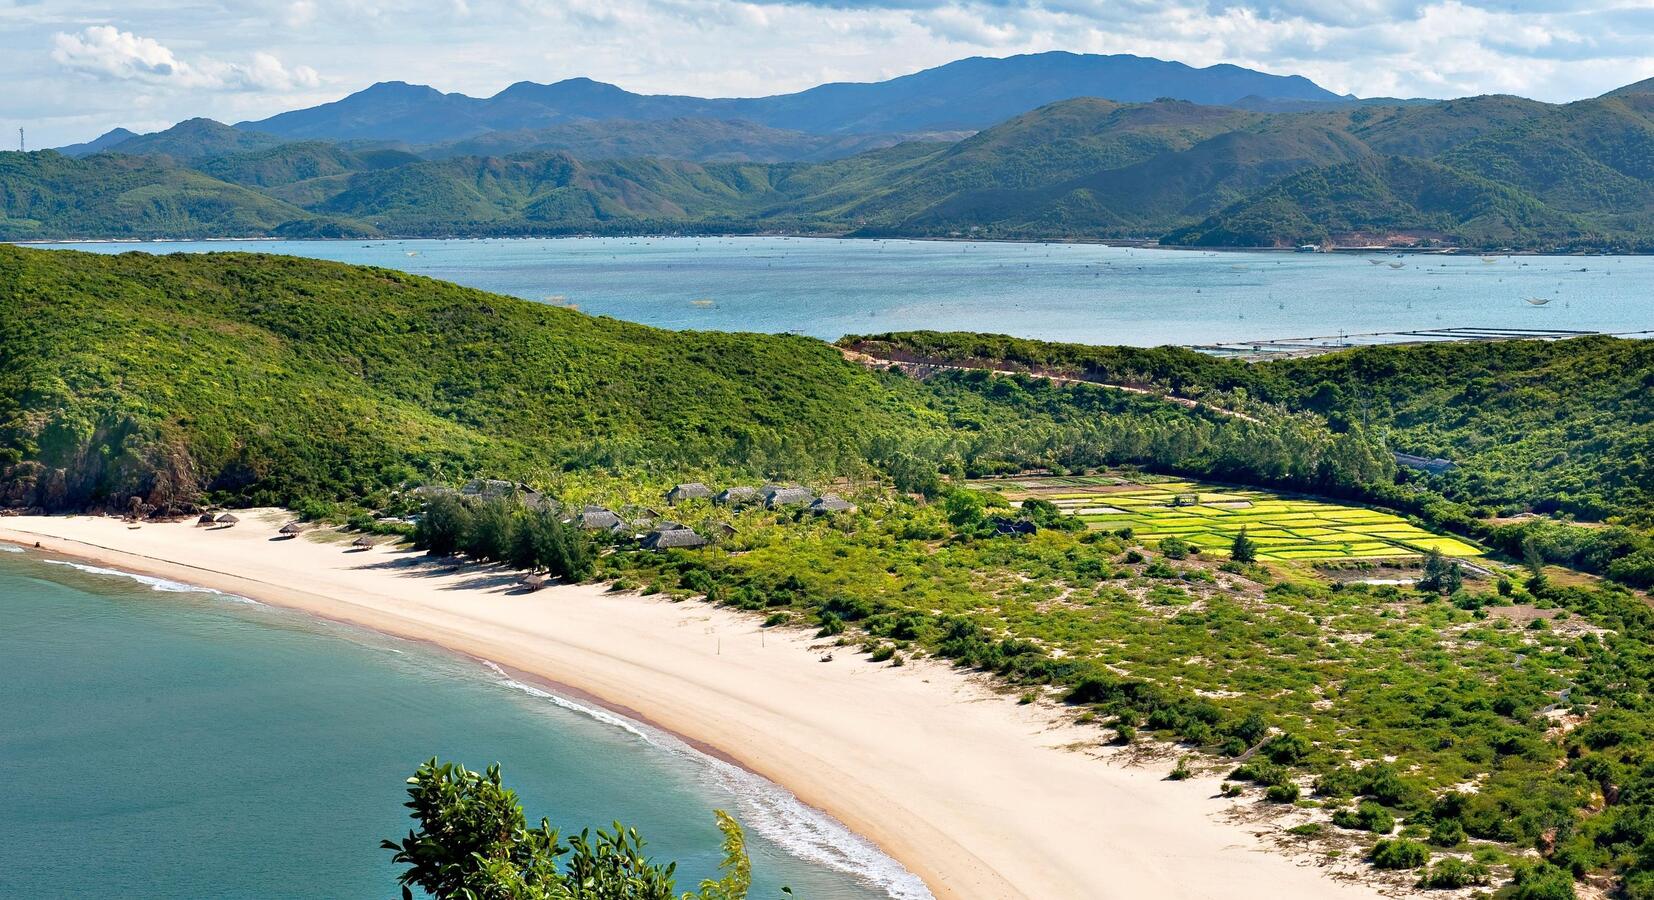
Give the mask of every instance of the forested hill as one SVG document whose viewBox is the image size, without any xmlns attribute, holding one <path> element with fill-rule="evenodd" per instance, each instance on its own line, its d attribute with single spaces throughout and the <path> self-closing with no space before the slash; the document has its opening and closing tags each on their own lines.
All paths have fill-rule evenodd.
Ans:
<svg viewBox="0 0 1654 900">
<path fill-rule="evenodd" d="M 483 136 L 424 156 L 402 148 L 305 142 L 271 144 L 268 136 L 195 121 L 76 160 L 53 152 L 0 154 L 0 239 L 302 235 L 424 236 L 768 231 L 833 234 L 1038 239 L 1155 239 L 1175 245 L 1280 247 L 1316 243 L 1654 251 L 1654 93 L 1631 91 L 1557 107 L 1511 97 L 1482 97 L 1425 105 L 1320 105 L 1309 111 L 1274 113 L 1172 100 L 1133 103 L 1082 97 L 1031 110 L 957 142 L 912 141 L 818 162 L 751 162 L 774 153 L 812 154 L 856 146 L 858 139 L 829 140 L 730 121 L 600 122 Z M 503 156 L 486 155 L 522 147 L 535 150 Z"/>
<path fill-rule="evenodd" d="M 358 499 L 411 483 L 482 475 L 535 480 L 564 469 L 619 468 L 801 479 L 881 472 L 909 490 L 934 490 L 942 474 L 983 474 L 1043 466 L 1083 467 L 1125 463 L 1318 489 L 1345 490 L 1391 475 L 1389 461 L 1363 434 L 1336 435 L 1310 417 L 1242 421 L 1117 391 L 967 377 L 920 382 L 854 365 L 825 342 L 794 336 L 664 331 L 389 271 L 286 257 L 238 254 L 98 255 L 0 246 L 0 507 L 122 507 L 135 495 L 162 509 L 186 509 L 206 498 L 252 502 Z"/>
</svg>

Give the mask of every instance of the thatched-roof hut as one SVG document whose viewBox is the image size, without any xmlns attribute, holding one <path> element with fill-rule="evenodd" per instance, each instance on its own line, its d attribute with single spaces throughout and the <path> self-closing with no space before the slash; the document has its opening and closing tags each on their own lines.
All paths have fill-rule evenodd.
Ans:
<svg viewBox="0 0 1654 900">
<path fill-rule="evenodd" d="M 477 479 L 469 482 L 462 488 L 461 493 L 468 496 L 477 496 L 490 499 L 500 497 L 509 496 L 517 490 L 517 485 L 513 482 L 496 479 Z"/>
<path fill-rule="evenodd" d="M 305 529 L 297 522 L 291 522 L 284 525 L 279 529 L 279 533 L 285 535 L 298 535 Z"/>
<path fill-rule="evenodd" d="M 813 494 L 808 490 L 800 487 L 776 487 L 765 493 L 763 500 L 764 506 L 769 509 L 774 509 L 785 506 L 807 505 L 814 500 Z"/>
<path fill-rule="evenodd" d="M 618 514 L 606 508 L 598 506 L 586 506 L 577 520 L 579 527 L 584 529 L 617 532 L 625 529 L 626 523 Z"/>
<path fill-rule="evenodd" d="M 362 550 L 372 549 L 376 543 L 369 537 L 364 535 L 355 539 L 352 543 L 352 547 Z"/>
<path fill-rule="evenodd" d="M 698 482 L 676 484 L 666 495 L 666 502 L 674 505 L 685 500 L 696 499 L 710 499 L 714 493 L 705 484 Z"/>
<path fill-rule="evenodd" d="M 758 489 L 748 486 L 737 486 L 723 490 L 712 499 L 715 504 L 726 506 L 738 506 L 755 502 L 760 498 Z"/>
<path fill-rule="evenodd" d="M 215 514 L 210 512 L 206 512 L 201 514 L 197 521 L 197 526 L 206 526 L 214 524 L 216 520 Z"/>
<path fill-rule="evenodd" d="M 239 518 L 229 513 L 225 513 L 218 516 L 214 521 L 221 525 L 232 526 L 240 521 Z"/>
<path fill-rule="evenodd" d="M 661 550 L 673 548 L 689 549 L 701 547 L 707 543 L 706 539 L 691 529 L 681 526 L 673 528 L 658 528 L 648 534 L 640 544 L 645 550 Z"/>
<path fill-rule="evenodd" d="M 827 514 L 845 512 L 852 512 L 856 510 L 856 506 L 834 494 L 826 494 L 812 503 L 808 508 L 810 512 L 820 514 Z"/>
</svg>

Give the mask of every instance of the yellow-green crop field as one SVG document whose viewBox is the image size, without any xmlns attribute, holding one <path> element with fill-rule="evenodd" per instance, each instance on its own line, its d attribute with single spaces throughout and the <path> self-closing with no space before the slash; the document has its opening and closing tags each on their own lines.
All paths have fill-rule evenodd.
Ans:
<svg viewBox="0 0 1654 900">
<path fill-rule="evenodd" d="M 1259 558 L 1280 560 L 1383 559 L 1419 557 L 1432 548 L 1454 558 L 1480 556 L 1484 550 L 1461 539 L 1431 533 L 1389 513 L 1314 499 L 1291 499 L 1263 490 L 1222 488 L 1190 481 L 1136 483 L 1112 476 L 1053 476 L 977 482 L 976 487 L 998 491 L 1014 502 L 1034 496 L 1050 501 L 1096 530 L 1131 528 L 1137 537 L 1150 541 L 1177 536 L 1215 555 L 1224 555 L 1243 526 L 1257 546 Z"/>
</svg>

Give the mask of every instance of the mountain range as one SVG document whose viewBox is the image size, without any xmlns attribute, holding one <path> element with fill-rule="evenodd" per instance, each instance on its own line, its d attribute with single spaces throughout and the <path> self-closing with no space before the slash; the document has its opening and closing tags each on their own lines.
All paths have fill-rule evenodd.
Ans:
<svg viewBox="0 0 1654 900">
<path fill-rule="evenodd" d="M 328 236 L 770 231 L 870 235 L 1151 240 L 1197 246 L 1294 246 L 1306 243 L 1647 249 L 1654 216 L 1654 80 L 1564 106 L 1499 95 L 1444 101 L 1360 101 L 1331 94 L 1306 81 L 1226 67 L 1200 69 L 1134 57 L 1039 56 L 967 60 L 875 85 L 830 85 L 783 97 L 731 101 L 637 95 L 587 81 L 515 86 L 485 101 L 408 86 L 377 86 L 335 103 L 234 127 L 198 118 L 159 133 L 93 142 L 64 154 L 0 154 L 0 238 L 287 235 Z M 1071 96 L 1019 111 L 977 130 L 988 110 L 1081 90 L 1086 83 L 1147 100 Z M 768 122 L 689 115 L 733 110 Z M 1163 92 L 1179 89 L 1225 102 L 1172 99 Z"/>
<path fill-rule="evenodd" d="M 892 134 L 979 129 L 1051 102 L 1089 95 L 1136 103 L 1168 96 L 1205 104 L 1226 104 L 1248 99 L 1264 102 L 1337 101 L 1345 99 L 1300 76 L 1277 76 L 1226 64 L 1196 69 L 1180 63 L 1126 55 L 1111 56 L 1051 52 L 1002 58 L 969 58 L 878 83 L 828 83 L 801 92 L 760 98 L 709 99 L 681 96 L 637 94 L 584 77 L 548 84 L 517 82 L 489 98 L 477 98 L 399 82 L 380 83 L 333 103 L 242 123 L 238 127 L 292 139 L 373 140 L 428 144 L 461 140 L 490 132 L 532 130 L 578 120 L 652 121 L 685 118 L 737 120 L 771 128 L 813 134 Z"/>
</svg>

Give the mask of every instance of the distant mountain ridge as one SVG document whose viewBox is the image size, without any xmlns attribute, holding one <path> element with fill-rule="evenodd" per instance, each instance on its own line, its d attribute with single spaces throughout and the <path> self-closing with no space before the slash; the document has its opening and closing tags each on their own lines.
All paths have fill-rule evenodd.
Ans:
<svg viewBox="0 0 1654 900">
<path fill-rule="evenodd" d="M 127 138 L 79 161 L 53 152 L 0 155 L 0 239 L 115 236 L 381 235 L 418 236 L 774 232 L 876 236 L 966 236 L 985 239 L 1121 239 L 1203 246 L 1436 246 L 1654 250 L 1654 92 L 1646 82 L 1563 106 L 1498 95 L 1432 102 L 1282 101 L 1286 110 L 1163 99 L 1132 104 L 1087 96 L 1050 103 L 954 140 L 934 131 L 898 143 L 899 135 L 819 134 L 723 119 L 581 119 L 421 147 L 382 141 L 287 140 L 269 133 L 194 119 L 161 133 Z M 524 87 L 512 102 L 527 103 L 542 92 Z"/>
<path fill-rule="evenodd" d="M 424 144 L 460 140 L 489 132 L 534 129 L 577 120 L 704 118 L 741 121 L 810 134 L 851 134 L 975 130 L 1056 101 L 1092 95 L 1122 102 L 1145 102 L 1164 97 L 1220 106 L 1247 98 L 1288 102 L 1334 102 L 1352 99 L 1325 90 L 1302 76 L 1278 76 L 1226 64 L 1200 68 L 1156 59 L 1126 55 L 1101 56 L 1056 51 L 1003 58 L 973 57 L 882 82 L 825 84 L 796 93 L 757 98 L 710 98 L 639 94 L 584 77 L 549 84 L 519 82 L 485 99 L 399 82 L 382 82 L 334 102 L 236 126 L 293 139 L 374 140 Z"/>
</svg>

